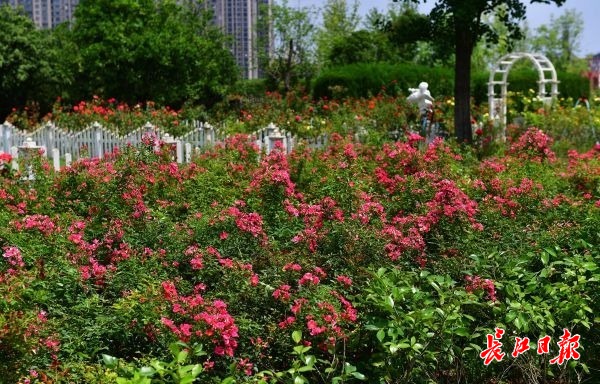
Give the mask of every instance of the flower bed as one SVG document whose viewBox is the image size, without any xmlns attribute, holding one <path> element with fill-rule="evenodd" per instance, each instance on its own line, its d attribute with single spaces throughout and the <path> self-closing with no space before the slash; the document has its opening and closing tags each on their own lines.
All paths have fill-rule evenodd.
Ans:
<svg viewBox="0 0 600 384">
<path fill-rule="evenodd" d="M 3 256 L 0 260 L 0 377 L 6 382 L 204 382 L 427 382 L 552 380 L 566 382 L 600 367 L 596 321 L 599 308 L 600 151 L 570 152 L 567 160 L 553 155 L 550 138 L 540 131 L 531 130 L 513 144 L 505 156 L 478 161 L 473 153 L 438 141 L 420 151 L 418 141 L 360 145 L 336 134 L 323 152 L 297 148 L 289 157 L 277 151 L 261 156 L 245 136 L 235 135 L 184 165 L 173 163 L 167 151 L 157 153 L 151 147 L 125 148 L 104 159 L 84 159 L 56 174 L 41 157 L 34 163 L 35 180 L 23 181 L 17 173 L 3 175 L 0 193 L 0 235 Z M 563 327 L 580 336 L 580 359 L 556 364 Z M 504 358 L 484 367 L 486 335 L 502 335 Z M 510 356 L 518 337 L 532 340 L 533 350 Z M 549 353 L 535 354 L 535 341 L 550 335 Z"/>
</svg>

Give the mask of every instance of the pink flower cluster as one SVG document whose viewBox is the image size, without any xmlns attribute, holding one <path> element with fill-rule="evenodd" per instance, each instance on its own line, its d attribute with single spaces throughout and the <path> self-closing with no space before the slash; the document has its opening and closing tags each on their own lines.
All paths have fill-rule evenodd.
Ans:
<svg viewBox="0 0 600 384">
<path fill-rule="evenodd" d="M 188 342 L 194 337 L 208 339 L 214 346 L 214 354 L 219 355 L 233 356 L 238 345 L 238 328 L 233 317 L 228 313 L 226 303 L 220 300 L 208 302 L 198 293 L 204 289 L 204 285 L 197 285 L 192 295 L 184 296 L 179 294 L 173 282 L 167 281 L 162 283 L 164 299 L 172 305 L 173 317 L 178 318 L 178 325 L 175 320 L 168 317 L 162 317 L 161 322 L 182 341 Z"/>
<path fill-rule="evenodd" d="M 3 256 L 4 258 L 10 265 L 14 267 L 21 268 L 25 267 L 20 250 L 16 247 L 12 246 L 8 247 L 4 247 L 4 251 Z"/>
<path fill-rule="evenodd" d="M 555 153 L 551 149 L 553 139 L 541 130 L 535 127 L 531 127 L 510 146 L 509 153 L 515 155 L 519 158 L 527 159 L 536 162 L 542 162 L 545 160 L 551 162 L 555 161 L 556 157 Z"/>
<path fill-rule="evenodd" d="M 235 221 L 237 228 L 244 232 L 250 233 L 253 237 L 258 237 L 260 236 L 262 240 L 266 240 L 266 235 L 263 230 L 263 222 L 262 218 L 260 214 L 256 212 L 247 213 L 242 211 L 237 207 L 241 207 L 245 206 L 245 203 L 241 201 L 237 201 L 235 205 L 227 209 L 224 213 L 226 216 L 233 217 Z"/>
<path fill-rule="evenodd" d="M 359 208 L 357 213 L 352 214 L 352 218 L 359 220 L 361 224 L 365 225 L 369 224 L 373 217 L 377 217 L 382 223 L 386 223 L 386 217 L 383 205 L 375 200 L 374 202 L 373 196 L 363 192 L 361 192 L 360 197 L 363 202 Z"/>
<path fill-rule="evenodd" d="M 295 184 L 291 181 L 288 160 L 285 152 L 278 150 L 274 150 L 262 160 L 259 167 L 255 172 L 249 187 L 250 192 L 251 191 L 259 190 L 267 185 L 283 186 L 287 196 L 293 196 L 295 193 Z"/>
<path fill-rule="evenodd" d="M 393 218 L 390 224 L 385 224 L 381 232 L 390 241 L 385 246 L 385 251 L 392 260 L 397 260 L 405 251 L 417 251 L 417 261 L 423 268 L 426 262 L 425 255 L 425 241 L 423 235 L 430 232 L 445 218 L 450 220 L 465 219 L 470 223 L 473 229 L 479 231 L 483 230 L 482 224 L 476 221 L 475 216 L 478 210 L 478 204 L 472 200 L 451 180 L 442 180 L 433 184 L 436 191 L 433 199 L 425 203 L 426 211 L 423 215 L 412 214 L 404 217 L 401 212 Z"/>
<path fill-rule="evenodd" d="M 55 224 L 51 218 L 45 215 L 37 214 L 33 215 L 29 215 L 25 217 L 20 221 L 13 222 L 14 227 L 19 231 L 24 230 L 30 230 L 35 229 L 40 231 L 43 235 L 48 236 L 58 230 Z"/>
<path fill-rule="evenodd" d="M 477 290 L 481 289 L 486 291 L 489 300 L 493 301 L 497 300 L 496 294 L 495 285 L 493 281 L 489 279 L 483 279 L 479 276 L 475 275 L 466 275 L 465 279 L 467 283 L 465 289 L 467 292 L 472 293 Z"/>
<path fill-rule="evenodd" d="M 324 225 L 324 220 L 328 220 L 342 222 L 344 221 L 344 214 L 342 210 L 337 207 L 337 203 L 330 197 L 324 197 L 319 204 L 314 204 L 300 203 L 298 208 L 294 207 L 291 203 L 286 202 L 286 211 L 292 216 L 302 217 L 305 228 L 299 233 L 292 238 L 292 242 L 297 243 L 304 243 L 308 244 L 309 250 L 314 253 L 317 249 L 318 243 L 328 232 Z"/>
</svg>

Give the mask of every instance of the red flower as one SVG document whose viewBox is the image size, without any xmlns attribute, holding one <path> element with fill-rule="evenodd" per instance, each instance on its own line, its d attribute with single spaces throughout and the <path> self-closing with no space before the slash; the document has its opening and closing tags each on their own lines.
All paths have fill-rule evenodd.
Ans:
<svg viewBox="0 0 600 384">
<path fill-rule="evenodd" d="M 10 154 L 6 153 L 0 153 L 0 164 L 3 163 L 8 163 L 12 161 L 12 157 Z"/>
<path fill-rule="evenodd" d="M 481 128 L 477 128 L 475 131 L 475 133 L 477 136 L 481 136 L 483 134 L 483 130 Z"/>
</svg>

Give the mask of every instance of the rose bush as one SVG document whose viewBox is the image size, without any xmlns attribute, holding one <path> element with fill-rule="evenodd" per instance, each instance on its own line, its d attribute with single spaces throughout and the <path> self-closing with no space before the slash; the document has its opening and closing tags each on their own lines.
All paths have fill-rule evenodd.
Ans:
<svg viewBox="0 0 600 384">
<path fill-rule="evenodd" d="M 277 150 L 267 156 L 243 135 L 235 135 L 195 156 L 190 164 L 173 163 L 165 147 L 158 151 L 151 145 L 120 149 L 102 159 L 82 159 L 56 173 L 41 156 L 34 159 L 35 180 L 23 180 L 18 172 L 3 175 L 0 191 L 0 309 L 0 383 L 101 382 L 192 382 L 422 382 L 550 380 L 566 383 L 599 367 L 596 323 L 599 306 L 600 151 L 593 149 L 549 161 L 551 139 L 532 129 L 503 154 L 478 161 L 476 152 L 438 140 L 420 150 L 421 138 L 381 144 L 361 144 L 335 133 L 322 151 L 300 146 L 288 156 Z M 557 354 L 562 327 L 581 336 L 581 358 L 560 366 L 547 363 Z M 509 357 L 517 335 L 535 340 L 544 335 L 552 336 L 551 354 Z M 504 360 L 484 368 L 479 352 L 485 347 L 486 334 L 505 327 Z"/>
</svg>

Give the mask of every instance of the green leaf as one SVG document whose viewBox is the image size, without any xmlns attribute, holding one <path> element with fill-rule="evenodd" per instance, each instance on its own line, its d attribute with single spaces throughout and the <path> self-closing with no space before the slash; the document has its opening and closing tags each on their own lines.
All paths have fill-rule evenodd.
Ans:
<svg viewBox="0 0 600 384">
<path fill-rule="evenodd" d="M 109 368 L 113 369 L 117 366 L 118 362 L 118 360 L 117 358 L 106 354 L 102 354 L 102 358 L 105 365 Z"/>
<path fill-rule="evenodd" d="M 152 367 L 144 366 L 145 367 L 140 368 L 140 375 L 146 377 L 152 377 L 156 372 Z"/>
<path fill-rule="evenodd" d="M 377 333 L 376 335 L 377 339 L 381 342 L 385 339 L 385 331 L 382 329 L 380 329 Z"/>
<path fill-rule="evenodd" d="M 353 376 L 357 379 L 362 381 L 366 380 L 366 378 L 362 373 L 356 372 L 352 372 L 352 376 Z"/>
<path fill-rule="evenodd" d="M 390 308 L 394 308 L 394 306 L 395 304 L 393 299 L 391 295 L 390 295 L 386 297 L 386 303 Z"/>
<path fill-rule="evenodd" d="M 549 254 L 545 252 L 542 252 L 541 256 L 541 260 L 544 265 L 547 265 L 549 260 Z"/>
<path fill-rule="evenodd" d="M 294 384 L 304 384 L 306 382 L 303 377 L 299 376 L 296 376 L 294 380 Z"/>
<path fill-rule="evenodd" d="M 195 377 L 197 377 L 201 372 L 202 374 L 203 369 L 202 365 L 196 363 L 192 369 L 191 374 Z"/>
<path fill-rule="evenodd" d="M 599 268 L 598 267 L 596 263 L 592 262 L 584 262 L 582 265 L 586 270 L 590 271 L 594 271 Z"/>
<path fill-rule="evenodd" d="M 305 357 L 305 365 L 309 366 L 313 366 L 316 360 L 315 356 L 311 355 Z"/>
<path fill-rule="evenodd" d="M 177 356 L 177 361 L 178 363 L 182 363 L 186 361 L 189 353 L 187 350 L 183 350 L 179 352 Z"/>
<path fill-rule="evenodd" d="M 302 338 L 302 332 L 297 330 L 292 333 L 292 338 L 293 340 L 296 344 L 300 342 Z"/>
</svg>

